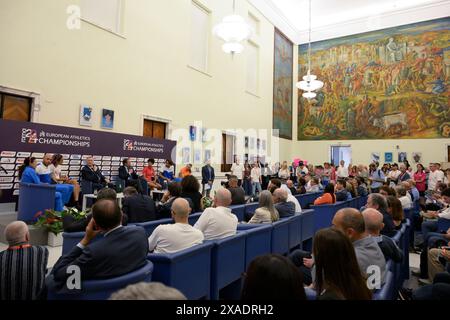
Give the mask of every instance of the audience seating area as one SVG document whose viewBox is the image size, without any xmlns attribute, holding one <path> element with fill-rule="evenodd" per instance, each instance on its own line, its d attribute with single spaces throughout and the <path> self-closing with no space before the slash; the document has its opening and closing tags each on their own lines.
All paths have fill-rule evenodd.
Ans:
<svg viewBox="0 0 450 320">
<path fill-rule="evenodd" d="M 250 224 L 242 223 L 238 224 L 238 231 L 235 236 L 213 241 L 206 241 L 202 244 L 171 254 L 149 254 L 148 259 L 152 264 L 152 281 L 157 281 L 178 289 L 189 299 L 217 299 L 221 298 L 238 299 L 241 288 L 242 275 L 255 257 L 269 253 L 276 253 L 285 255 L 297 248 L 304 248 L 304 244 L 312 239 L 313 235 L 318 229 L 331 226 L 331 221 L 335 213 L 340 209 L 346 207 L 360 208 L 361 204 L 365 204 L 366 198 L 357 198 L 332 205 L 316 206 L 310 206 L 311 202 L 321 194 L 296 195 L 296 198 L 304 204 L 302 212 L 291 217 L 284 218 L 272 224 Z M 392 266 L 388 280 L 381 290 L 373 296 L 378 299 L 388 297 L 393 294 L 393 289 L 397 288 L 409 273 L 409 263 L 405 262 L 400 266 Z M 84 236 L 83 232 L 77 233 L 64 233 L 63 255 L 72 249 Z M 246 212 L 254 212 L 258 204 L 252 203 L 247 205 L 233 206 L 232 211 L 242 221 Z M 171 218 L 137 224 L 145 228 L 148 237 L 159 224 L 173 223 Z M 407 248 L 409 228 L 405 225 L 395 239 L 403 249 Z M 193 226 L 202 213 L 193 213 L 189 218 L 189 223 Z M 95 292 L 93 297 L 100 297 L 102 293 Z M 82 299 L 90 299 L 89 295 L 81 295 Z M 189 276 L 186 276 L 186 270 L 189 270 Z M 94 283 L 92 288 L 97 288 Z M 113 279 L 105 281 L 117 281 Z"/>
</svg>

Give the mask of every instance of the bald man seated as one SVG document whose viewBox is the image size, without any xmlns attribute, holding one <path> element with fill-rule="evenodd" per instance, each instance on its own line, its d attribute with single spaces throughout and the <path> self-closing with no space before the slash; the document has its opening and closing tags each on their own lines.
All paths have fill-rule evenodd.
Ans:
<svg viewBox="0 0 450 320">
<path fill-rule="evenodd" d="M 364 219 L 365 225 L 365 229 L 368 234 L 375 239 L 383 253 L 386 260 L 392 260 L 397 263 L 401 262 L 403 258 L 403 253 L 392 238 L 388 237 L 384 235 L 381 235 L 381 231 L 384 227 L 383 216 L 378 210 L 369 208 L 362 212 Z"/>
<path fill-rule="evenodd" d="M 385 283 L 386 261 L 382 252 L 375 239 L 365 232 L 365 223 L 363 215 L 357 209 L 351 208 L 345 208 L 338 211 L 335 215 L 332 221 L 333 226 L 347 236 L 353 244 L 358 263 L 362 273 L 367 277 L 370 276 L 370 272 L 373 266 L 378 266 L 381 274 L 381 284 Z"/>
<path fill-rule="evenodd" d="M 159 253 L 172 253 L 189 248 L 202 243 L 204 239 L 203 233 L 199 230 L 189 225 L 188 221 L 188 217 L 191 211 L 189 203 L 185 198 L 176 198 L 171 205 L 171 213 L 172 217 L 175 222 L 174 224 L 159 225 L 152 233 L 148 240 L 150 252 Z"/>
<path fill-rule="evenodd" d="M 232 213 L 229 207 L 232 201 L 232 196 L 230 191 L 224 188 L 219 188 L 216 192 L 214 199 L 214 204 L 212 208 L 206 208 L 193 228 L 200 230 L 204 234 L 205 240 L 212 240 L 225 238 L 236 234 L 238 221 L 237 217 Z"/>
<path fill-rule="evenodd" d="M 281 188 L 277 188 L 273 193 L 273 198 L 275 206 L 279 214 L 279 217 L 282 218 L 289 217 L 294 215 L 296 211 L 296 207 L 294 203 L 290 201 L 288 201 L 288 193 L 285 189 Z"/>
<path fill-rule="evenodd" d="M 33 246 L 29 244 L 30 237 L 28 227 L 23 221 L 16 221 L 7 225 L 4 234 L 9 246 L 6 250 L 0 253 L 0 301 L 5 300 L 34 300 L 46 298 L 45 281 L 45 276 L 47 268 L 48 256 L 49 254 L 47 248 L 40 246 Z"/>
</svg>

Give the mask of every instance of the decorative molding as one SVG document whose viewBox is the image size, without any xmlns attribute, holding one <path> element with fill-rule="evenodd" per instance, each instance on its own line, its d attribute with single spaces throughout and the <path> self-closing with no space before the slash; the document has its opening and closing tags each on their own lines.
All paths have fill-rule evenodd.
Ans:
<svg viewBox="0 0 450 320">
<path fill-rule="evenodd" d="M 447 17 L 450 10 L 450 1 L 442 1 L 442 2 L 425 5 L 418 7 L 403 9 L 387 12 L 373 17 L 367 16 L 343 22 L 316 28 L 312 32 L 312 42 L 319 41 L 357 34 L 410 24 L 413 23 L 442 18 Z M 307 43 L 308 35 L 306 30 L 298 33 L 299 44 Z M 355 30 L 350 33 L 349 30 Z"/>
<path fill-rule="evenodd" d="M 373 16 L 358 17 L 354 19 L 344 21 L 319 27 L 312 30 L 312 41 L 318 41 L 356 34 L 388 28 L 418 22 L 447 17 L 450 10 L 450 0 L 445 0 L 437 2 L 425 4 L 407 8 L 390 11 Z M 297 45 L 307 42 L 307 30 L 298 30 L 274 3 L 275 0 L 248 0 L 251 4 L 265 16 L 274 26 L 280 30 Z"/>
<path fill-rule="evenodd" d="M 284 15 L 273 3 L 273 1 L 269 0 L 246 0 L 253 6 L 267 19 L 277 28 L 285 34 L 294 44 L 298 44 L 298 36 L 299 30 L 296 29 L 289 20 Z"/>
</svg>

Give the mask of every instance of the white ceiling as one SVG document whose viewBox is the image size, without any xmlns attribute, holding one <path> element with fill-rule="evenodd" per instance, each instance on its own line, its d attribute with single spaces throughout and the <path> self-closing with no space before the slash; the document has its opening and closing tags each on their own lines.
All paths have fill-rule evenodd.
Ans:
<svg viewBox="0 0 450 320">
<path fill-rule="evenodd" d="M 313 41 L 318 40 L 390 27 L 397 25 L 443 17 L 450 16 L 450 0 L 311 0 Z M 309 0 L 248 0 L 277 27 L 281 30 L 297 44 L 306 42 L 309 25 Z"/>
</svg>

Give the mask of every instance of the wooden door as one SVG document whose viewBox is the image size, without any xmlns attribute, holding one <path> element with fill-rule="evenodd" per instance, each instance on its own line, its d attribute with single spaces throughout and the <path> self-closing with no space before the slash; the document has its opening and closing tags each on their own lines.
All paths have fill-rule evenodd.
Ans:
<svg viewBox="0 0 450 320">
<path fill-rule="evenodd" d="M 6 94 L 0 94 L 0 118 L 7 120 L 27 121 L 31 121 L 31 102 L 32 104 L 31 98 L 12 95 Z"/>
<path fill-rule="evenodd" d="M 144 119 L 143 134 L 143 136 L 161 139 L 165 139 L 166 137 L 166 123 Z"/>
</svg>

